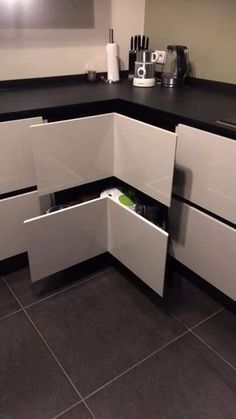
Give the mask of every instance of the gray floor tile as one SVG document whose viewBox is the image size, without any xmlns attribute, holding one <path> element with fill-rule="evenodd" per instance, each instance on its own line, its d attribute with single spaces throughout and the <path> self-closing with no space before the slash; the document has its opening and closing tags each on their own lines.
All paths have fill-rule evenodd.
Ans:
<svg viewBox="0 0 236 419">
<path fill-rule="evenodd" d="M 98 262 L 96 261 L 89 263 L 80 264 L 70 268 L 32 284 L 30 278 L 30 273 L 29 266 L 12 272 L 5 276 L 6 280 L 23 306 L 25 306 L 38 301 L 48 296 L 64 289 L 70 286 L 92 277 L 97 273 L 105 271 L 109 266 L 102 257 Z"/>
<path fill-rule="evenodd" d="M 29 308 L 28 312 L 62 364 L 74 382 L 78 387 L 83 396 L 94 390 L 153 351 L 165 344 L 183 332 L 185 328 L 171 316 L 164 311 L 131 282 L 114 269 L 94 279 Z"/>
<path fill-rule="evenodd" d="M 167 284 L 164 302 L 171 312 L 172 312 L 189 327 L 192 327 L 212 314 L 218 310 L 223 307 L 216 300 L 194 285 L 178 273 L 174 271 L 172 271 Z"/>
<path fill-rule="evenodd" d="M 213 317 L 201 325 L 194 329 L 194 332 L 202 338 L 230 363 L 236 368 L 236 314 L 226 310 L 224 310 Z"/>
<path fill-rule="evenodd" d="M 7 287 L 4 283 L 2 279 L 0 277 L 0 318 L 1 318 L 21 308 L 20 307 L 20 306 L 16 300 Z"/>
<path fill-rule="evenodd" d="M 94 413 L 97 419 L 107 418 L 112 419 L 171 419 L 234 419 L 236 410 L 236 376 L 233 370 L 222 361 L 194 336 L 188 334 L 183 337 L 137 367 L 86 400 L 88 405 Z"/>
<path fill-rule="evenodd" d="M 58 366 L 23 312 L 21 312 L 0 321 L 0 369 L 1 373 L 0 382 L 0 417 L 6 419 L 42 419 L 50 418 L 74 404 L 79 398 L 77 394 Z"/>
<path fill-rule="evenodd" d="M 66 413 L 61 416 L 60 415 L 60 419 L 92 419 L 92 416 L 89 411 L 83 403 L 80 403 L 80 404 L 76 406 L 72 409 L 70 410 Z"/>
</svg>

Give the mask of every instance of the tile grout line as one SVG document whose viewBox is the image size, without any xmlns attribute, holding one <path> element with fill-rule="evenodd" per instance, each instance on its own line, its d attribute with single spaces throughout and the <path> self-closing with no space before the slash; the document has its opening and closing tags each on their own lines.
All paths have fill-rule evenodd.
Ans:
<svg viewBox="0 0 236 419">
<path fill-rule="evenodd" d="M 90 277 L 80 281 L 82 282 L 71 284 L 71 285 L 49 295 L 29 304 L 23 305 L 22 303 L 21 306 L 26 309 L 45 301 L 62 293 L 72 289 L 76 287 L 84 284 L 100 276 L 101 274 L 102 273 L 97 273 L 95 274 L 94 274 Z M 8 284 L 10 288 L 11 288 L 7 280 L 8 279 L 3 276 L 1 277 L 3 280 L 3 281 Z M 113 268 L 107 268 L 107 272 L 108 271 Z M 18 297 L 15 296 L 15 293 L 14 296 L 17 300 L 18 302 Z"/>
<path fill-rule="evenodd" d="M 182 325 L 186 327 L 190 333 L 203 343 L 204 345 L 208 347 L 209 350 L 213 352 L 216 356 L 229 366 L 229 367 L 235 371 L 236 371 L 236 368 L 219 353 L 210 345 L 204 340 L 195 332 L 194 331 L 195 327 L 197 327 L 197 325 L 196 325 L 191 328 L 190 328 L 181 320 L 176 316 L 173 314 L 172 314 L 174 318 L 179 321 Z M 210 316 L 206 319 L 205 320 L 206 322 L 206 320 L 211 318 L 218 313 L 224 310 L 224 308 L 219 310 Z M 200 322 L 200 324 L 204 323 L 204 322 Z"/>
<path fill-rule="evenodd" d="M 214 317 L 215 316 L 219 313 L 223 311 L 224 310 L 226 309 L 223 306 L 222 308 L 218 310 L 212 314 L 208 316 L 208 317 L 194 325 L 195 326 L 191 327 L 191 331 L 192 330 L 203 324 L 207 321 Z"/>
<path fill-rule="evenodd" d="M 83 403 L 90 413 L 93 418 L 96 419 L 94 415 L 87 404 L 79 391 L 69 376 L 52 350 L 49 345 L 41 334 L 39 330 L 36 325 L 27 312 L 21 303 L 16 295 L 7 282 L 3 276 L 2 278 L 5 284 L 8 288 L 9 290 L 21 306 L 23 312 L 28 319 L 40 338 L 55 361 L 75 391 L 80 398 L 81 400 L 77 401 Z"/>
<path fill-rule="evenodd" d="M 8 313 L 8 314 L 1 317 L 0 318 L 0 322 L 5 319 L 12 316 L 12 315 L 16 314 L 20 312 L 22 312 L 22 308 L 19 308 L 19 309 L 10 313 Z"/>
<path fill-rule="evenodd" d="M 193 331 L 191 329 L 190 332 L 204 344 L 219 358 L 230 367 L 232 367 L 230 368 L 234 370 L 232 371 L 236 371 L 236 368 L 220 354 L 210 345 L 204 340 Z"/>
<path fill-rule="evenodd" d="M 167 347 L 183 337 L 184 336 L 189 333 L 189 330 L 185 330 L 182 334 L 178 335 L 178 336 L 159 348 L 148 355 L 122 372 L 112 379 L 107 382 L 106 383 L 87 395 L 88 396 L 85 396 L 83 400 L 86 400 L 91 397 L 98 392 L 102 390 L 111 384 L 124 375 L 128 373 L 137 367 L 142 364 L 150 358 L 154 356 L 158 353 L 165 349 Z"/>
<path fill-rule="evenodd" d="M 17 302 L 20 306 L 20 308 L 1 317 L 0 316 L 0 321 L 4 319 L 21 311 L 22 311 L 22 306 L 9 289 L 9 288 L 6 283 L 5 281 L 5 277 L 2 275 L 0 275 L 0 280 L 2 280 L 2 281 L 7 288 L 9 292 L 10 291 L 11 295 L 13 295 L 13 296 Z"/>
<path fill-rule="evenodd" d="M 219 313 L 225 309 L 224 307 L 222 308 L 221 308 L 216 311 L 202 320 L 195 324 L 194 326 L 190 327 L 183 321 L 180 318 L 180 317 L 173 312 L 170 312 L 170 313 L 177 321 L 188 329 L 188 330 L 192 330 L 197 327 L 204 323 Z"/>
<path fill-rule="evenodd" d="M 25 308 L 30 306 L 23 307 L 23 306 L 14 292 L 3 276 L 3 281 L 21 306 L 24 313 L 34 328 L 52 356 L 76 392 L 79 396 L 81 400 L 80 400 L 74 405 L 68 408 L 66 411 L 59 413 L 59 417 L 66 412 L 71 410 L 74 406 L 78 404 L 83 403 L 93 418 L 96 419 L 86 402 L 86 400 L 124 375 L 143 363 L 147 360 L 166 348 L 167 347 L 187 334 L 189 331 L 188 329 L 186 330 L 175 338 L 170 341 L 142 359 L 112 379 L 107 382 L 103 385 L 84 397 L 80 393 L 64 369 L 46 341 L 31 318 L 27 312 Z M 38 302 L 31 304 L 34 305 L 38 303 Z M 61 292 L 66 291 L 62 290 Z M 73 288 L 74 286 L 70 287 Z M 51 296 L 47 297 L 50 298 Z"/>
<path fill-rule="evenodd" d="M 193 330 L 225 309 L 223 308 L 218 310 L 203 320 L 194 325 L 191 329 L 177 316 L 172 313 L 172 315 L 178 322 L 184 326 L 187 330 L 177 337 L 150 354 L 115 377 L 91 393 L 84 397 L 80 393 L 64 369 L 48 344 L 39 331 L 37 327 L 25 309 L 40 303 L 66 291 L 72 289 L 89 281 L 99 276 L 101 274 L 96 274 L 91 277 L 84 280 L 77 284 L 74 284 L 66 288 L 35 302 L 25 306 L 23 306 L 14 292 L 11 288 L 4 276 L 0 276 L 9 290 L 20 305 L 21 309 L 7 315 L 0 319 L 8 317 L 18 312 L 23 311 L 26 316 L 47 348 L 51 355 L 62 371 L 76 392 L 79 396 L 81 400 L 76 403 L 58 415 L 53 418 L 54 419 L 58 418 L 65 413 L 69 411 L 79 404 L 83 403 L 90 413 L 93 418 L 96 419 L 86 402 L 86 400 L 115 381 L 121 377 L 134 369 L 138 366 L 164 349 L 190 332 L 194 336 L 198 339 L 204 344 L 218 357 L 230 367 L 235 371 L 236 371 L 235 367 L 225 359 L 206 342 L 197 335 Z"/>
<path fill-rule="evenodd" d="M 75 407 L 81 404 L 82 404 L 82 400 L 72 405 L 66 409 L 62 411 L 58 414 L 55 417 L 54 415 L 52 419 L 57 419 L 61 417 L 63 416 L 61 415 L 63 415 L 71 410 Z"/>
</svg>

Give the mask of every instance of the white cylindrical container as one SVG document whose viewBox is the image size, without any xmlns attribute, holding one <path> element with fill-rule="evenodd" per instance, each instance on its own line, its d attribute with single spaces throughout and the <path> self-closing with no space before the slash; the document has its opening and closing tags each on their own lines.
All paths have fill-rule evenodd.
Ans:
<svg viewBox="0 0 236 419">
<path fill-rule="evenodd" d="M 106 48 L 107 50 L 107 80 L 113 82 L 119 81 L 119 73 L 118 54 L 118 48 L 116 43 L 108 43 Z"/>
</svg>

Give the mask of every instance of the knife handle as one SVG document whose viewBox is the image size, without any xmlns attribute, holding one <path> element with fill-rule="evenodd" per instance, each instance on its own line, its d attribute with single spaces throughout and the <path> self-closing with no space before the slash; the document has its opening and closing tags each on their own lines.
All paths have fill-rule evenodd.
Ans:
<svg viewBox="0 0 236 419">
<path fill-rule="evenodd" d="M 134 39 L 132 35 L 131 39 L 130 50 L 132 51 L 134 48 Z"/>
<path fill-rule="evenodd" d="M 141 35 L 138 35 L 138 44 L 137 49 L 140 50 L 141 48 Z"/>
<path fill-rule="evenodd" d="M 135 64 L 136 58 L 136 51 L 129 51 L 129 68 L 128 73 L 129 71 L 129 76 L 127 77 L 131 78 L 134 77 Z"/>
</svg>

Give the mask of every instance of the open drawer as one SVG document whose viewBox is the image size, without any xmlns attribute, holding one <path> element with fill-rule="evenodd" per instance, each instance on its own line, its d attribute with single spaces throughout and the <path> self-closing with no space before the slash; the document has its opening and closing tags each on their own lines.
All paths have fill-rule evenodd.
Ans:
<svg viewBox="0 0 236 419">
<path fill-rule="evenodd" d="M 119 114 L 113 113 L 44 124 L 31 127 L 37 183 L 39 195 L 44 195 L 113 176 L 140 190 L 166 206 L 170 206 L 174 166 L 176 143 L 177 134 L 156 127 Z"/>
<path fill-rule="evenodd" d="M 108 251 L 159 294 L 163 296 L 164 277 L 168 234 L 163 230 L 133 211 L 109 198 L 99 198 L 64 209 L 54 213 L 47 214 L 25 221 L 25 227 L 32 283 L 33 282 L 100 254 Z"/>
<path fill-rule="evenodd" d="M 40 206 L 37 191 L 34 191 L 23 194 L 7 198 L 0 200 L 0 260 L 3 260 L 21 253 L 26 252 L 27 248 L 23 223 L 24 220 L 30 217 L 34 217 L 40 214 Z"/>
</svg>

